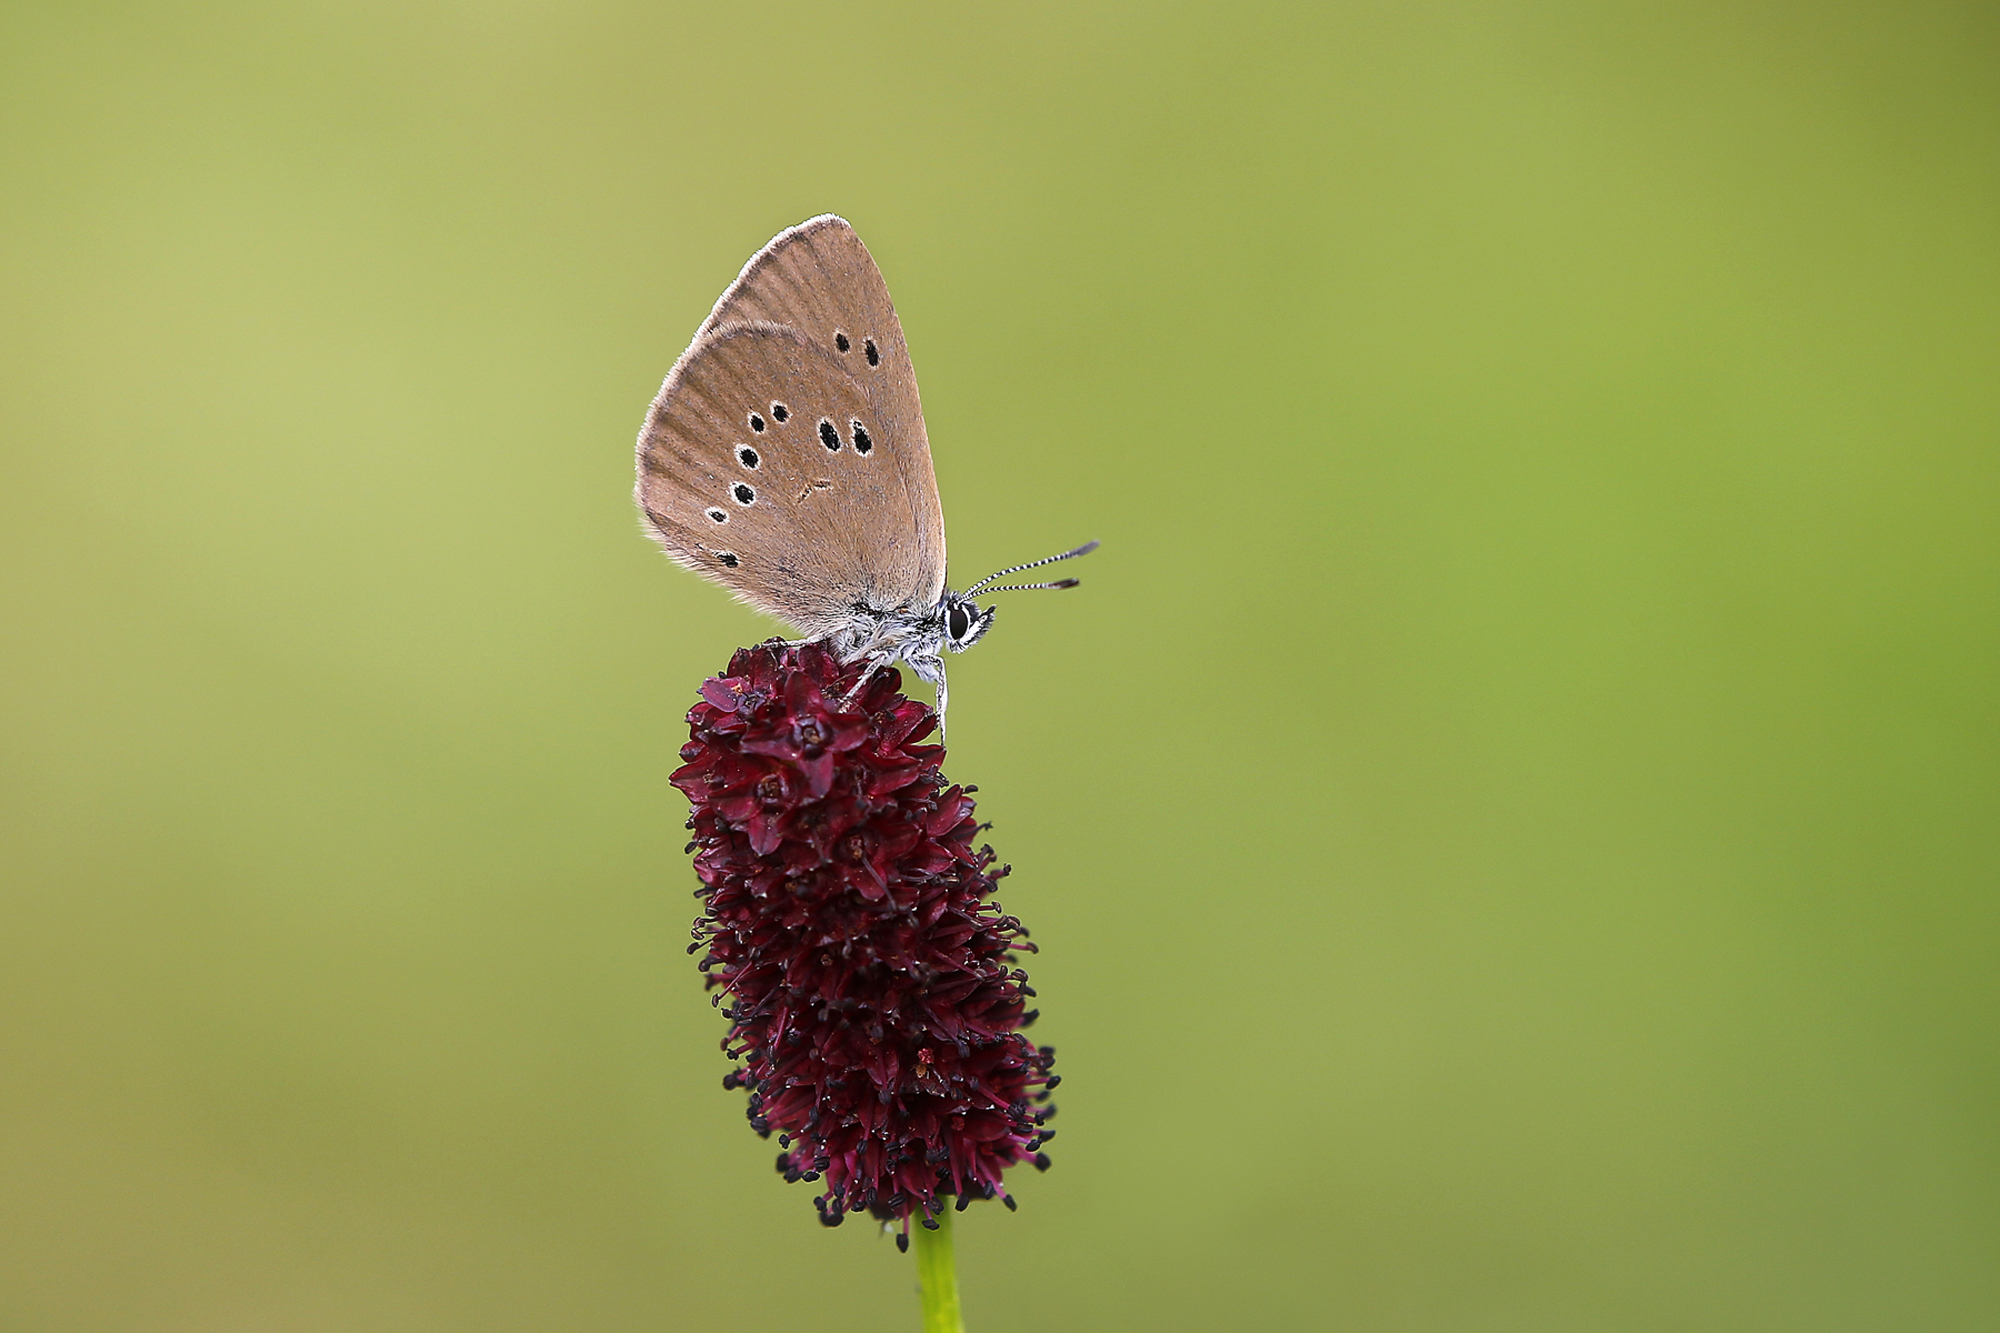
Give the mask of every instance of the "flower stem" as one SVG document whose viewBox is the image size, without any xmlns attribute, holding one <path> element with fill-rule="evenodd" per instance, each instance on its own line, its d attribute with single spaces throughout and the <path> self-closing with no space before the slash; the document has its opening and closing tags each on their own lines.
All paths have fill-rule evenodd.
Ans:
<svg viewBox="0 0 2000 1333">
<path fill-rule="evenodd" d="M 913 1227 L 925 1333 L 964 1333 L 955 1268 L 951 1225 L 953 1210 L 946 1206 L 936 1213 L 937 1230 Z"/>
</svg>

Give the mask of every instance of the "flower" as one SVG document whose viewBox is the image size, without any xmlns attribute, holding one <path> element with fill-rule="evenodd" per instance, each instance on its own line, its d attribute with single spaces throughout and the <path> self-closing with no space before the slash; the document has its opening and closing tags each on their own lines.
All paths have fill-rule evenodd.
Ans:
<svg viewBox="0 0 2000 1333">
<path fill-rule="evenodd" d="M 688 717 L 692 737 L 671 780 L 689 798 L 702 912 L 689 952 L 708 949 L 701 966 L 730 1023 L 722 1048 L 743 1063 L 723 1084 L 749 1090 L 748 1119 L 760 1135 L 779 1134 L 778 1170 L 790 1181 L 824 1182 L 815 1204 L 829 1227 L 861 1208 L 902 1227 L 898 1243 L 906 1247 L 911 1217 L 931 1227 L 944 1199 L 1000 1198 L 1012 1209 L 1002 1172 L 1023 1160 L 1046 1170 L 1054 1048 L 1033 1046 L 1021 1030 L 1036 1018 L 1017 954 L 1035 951 L 1024 928 L 989 898 L 1001 876 L 990 847 L 976 849 L 973 789 L 944 783 L 934 712 L 901 694 L 898 672 L 844 665 L 818 644 L 793 648 L 774 640 L 735 653 L 725 674 L 707 681 Z"/>
</svg>

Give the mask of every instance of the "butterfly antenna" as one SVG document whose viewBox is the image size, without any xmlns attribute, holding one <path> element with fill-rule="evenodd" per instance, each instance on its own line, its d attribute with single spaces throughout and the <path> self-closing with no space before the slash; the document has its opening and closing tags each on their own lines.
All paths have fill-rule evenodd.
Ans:
<svg viewBox="0 0 2000 1333">
<path fill-rule="evenodd" d="M 1004 585 L 982 589 L 982 594 L 991 594 L 1000 592 L 1013 591 L 1053 589 L 1064 589 L 1076 586 L 1081 582 L 1076 578 L 1068 578 L 1057 581 L 1024 585 Z"/>
<path fill-rule="evenodd" d="M 1083 545 L 1062 553 L 993 573 L 966 590 L 962 595 L 968 598 L 977 595 L 996 579 L 1053 563 L 1085 555 L 1098 548 L 1100 542 L 1093 540 Z M 1079 581 L 1073 578 L 1049 583 L 1021 585 L 989 589 L 994 592 L 1003 591 L 1063 588 L 1076 586 Z"/>
</svg>

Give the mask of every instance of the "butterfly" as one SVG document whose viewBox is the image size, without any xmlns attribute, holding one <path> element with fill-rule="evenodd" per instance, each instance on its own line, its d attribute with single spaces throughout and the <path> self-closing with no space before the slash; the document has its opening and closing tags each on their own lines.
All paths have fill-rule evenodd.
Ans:
<svg viewBox="0 0 2000 1333">
<path fill-rule="evenodd" d="M 648 413 L 637 444 L 635 497 L 647 531 L 676 562 L 729 589 L 738 599 L 791 624 L 847 663 L 866 662 L 861 680 L 900 660 L 936 689 L 941 731 L 948 702 L 943 653 L 964 651 L 987 634 L 996 612 L 974 600 L 983 593 L 1074 587 L 1077 579 L 994 588 L 994 580 L 1089 553 L 1098 542 L 995 573 L 959 593 L 947 589 L 944 521 L 916 381 L 902 329 L 880 272 L 851 225 L 827 213 L 783 231 L 749 260 L 674 365 Z"/>
</svg>

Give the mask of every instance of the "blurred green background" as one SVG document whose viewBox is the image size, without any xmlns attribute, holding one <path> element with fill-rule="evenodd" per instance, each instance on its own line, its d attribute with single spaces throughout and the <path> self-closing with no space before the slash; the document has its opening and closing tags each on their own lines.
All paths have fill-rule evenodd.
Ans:
<svg viewBox="0 0 2000 1333">
<path fill-rule="evenodd" d="M 956 661 L 952 776 L 980 784 L 1015 910 L 1044 946 L 1032 969 L 1065 1082 L 1055 1170 L 960 1228 L 975 1330 L 1989 1329 L 2000 1325 L 2000 485 L 2000 20 L 1988 5 L 654 6 L 508 3 L 10 7 L 0 25 L 0 1327 L 25 1330 L 915 1329 L 912 1266 L 865 1226 L 824 1233 L 722 1088 L 721 1027 L 683 950 L 695 904 L 671 770 L 697 682 L 772 627 L 665 561 L 641 536 L 629 499 L 632 439 L 665 371 L 743 260 L 779 228 L 826 209 L 851 217 L 888 274 L 921 374 L 959 581 L 1098 536 L 1076 594 L 1005 601 L 996 634 Z"/>
</svg>

